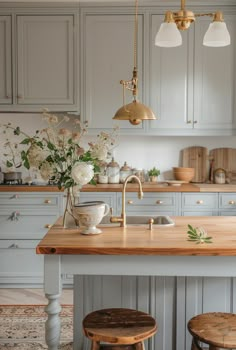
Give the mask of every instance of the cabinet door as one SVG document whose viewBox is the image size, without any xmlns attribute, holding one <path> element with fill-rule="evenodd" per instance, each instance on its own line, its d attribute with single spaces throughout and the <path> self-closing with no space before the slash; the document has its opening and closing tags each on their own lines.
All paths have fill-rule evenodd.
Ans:
<svg viewBox="0 0 236 350">
<path fill-rule="evenodd" d="M 83 29 L 84 37 L 83 48 L 84 52 L 83 57 L 85 58 L 83 63 L 85 75 L 84 86 L 83 90 L 85 94 L 83 100 L 85 103 L 85 108 L 82 112 L 82 116 L 87 120 L 90 130 L 94 129 L 95 131 L 112 128 L 113 125 L 119 125 L 121 130 L 123 131 L 132 129 L 132 133 L 136 133 L 143 129 L 142 123 L 134 128 L 128 121 L 114 121 L 112 119 L 116 112 L 123 104 L 121 80 L 131 80 L 134 63 L 134 15 L 116 15 L 112 14 L 106 15 L 99 14 L 93 15 L 86 14 L 84 21 Z M 139 98 L 142 99 L 142 59 L 143 45 L 142 41 L 143 25 L 143 17 L 139 14 L 138 23 L 138 66 L 139 88 Z M 132 102 L 132 93 L 126 89 L 126 103 Z"/>
<path fill-rule="evenodd" d="M 216 48 L 206 47 L 202 44 L 204 35 L 209 25 L 209 18 L 197 18 L 198 22 L 195 27 L 195 62 L 194 85 L 194 119 L 195 121 L 194 128 L 199 129 L 210 129 L 212 134 L 217 128 L 222 135 L 225 130 L 231 131 L 235 123 L 234 119 L 235 81 L 235 46 L 236 24 L 236 20 L 235 16 L 225 15 L 225 21 L 231 36 L 231 46 Z"/>
<path fill-rule="evenodd" d="M 17 105 L 35 105 L 46 107 L 53 110 L 57 104 L 57 110 L 63 109 L 63 104 L 68 110 L 72 110 L 75 103 L 74 88 L 75 87 L 76 73 L 74 63 L 75 46 L 74 33 L 74 15 L 62 16 L 53 16 L 35 15 L 33 16 L 17 16 L 17 28 L 18 32 L 17 43 L 17 77 L 18 82 Z"/>
<path fill-rule="evenodd" d="M 0 104 L 12 104 L 12 97 L 11 72 L 11 16 L 0 16 L 0 48 L 1 46 L 0 55 Z"/>
<path fill-rule="evenodd" d="M 155 132 L 163 134 L 178 134 L 180 129 L 192 129 L 193 117 L 193 105 L 192 98 L 193 94 L 192 87 L 193 65 L 193 27 L 181 34 L 183 38 L 183 42 L 182 46 L 170 49 L 166 48 L 161 48 L 154 45 L 156 34 L 163 20 L 163 15 L 151 15 L 151 34 L 150 50 L 151 54 L 150 59 L 150 105 L 158 120 L 150 122 L 150 132 Z"/>
</svg>

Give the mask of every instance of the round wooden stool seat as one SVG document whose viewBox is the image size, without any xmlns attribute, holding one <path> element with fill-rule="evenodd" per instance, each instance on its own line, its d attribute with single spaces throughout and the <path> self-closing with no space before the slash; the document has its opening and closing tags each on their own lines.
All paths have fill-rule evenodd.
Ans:
<svg viewBox="0 0 236 350">
<path fill-rule="evenodd" d="M 137 343 L 141 344 L 140 349 L 142 349 L 142 341 L 156 334 L 157 326 L 155 319 L 148 314 L 137 310 L 121 308 L 112 308 L 108 309 L 98 310 L 91 313 L 86 316 L 83 321 L 83 329 L 85 336 L 93 341 L 92 349 L 100 348 L 100 342 L 119 345 L 121 344 L 132 345 Z"/>
<path fill-rule="evenodd" d="M 219 313 L 207 313 L 198 315 L 192 318 L 188 323 L 188 329 L 190 333 L 193 337 L 192 350 L 201 349 L 199 341 L 209 345 L 209 350 L 214 350 L 219 348 L 223 348 L 236 349 L 236 314 L 217 312 Z"/>
</svg>

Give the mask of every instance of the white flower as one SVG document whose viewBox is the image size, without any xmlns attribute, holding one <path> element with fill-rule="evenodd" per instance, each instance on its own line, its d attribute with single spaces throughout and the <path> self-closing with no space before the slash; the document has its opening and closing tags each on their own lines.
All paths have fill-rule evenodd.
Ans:
<svg viewBox="0 0 236 350">
<path fill-rule="evenodd" d="M 38 168 L 40 164 L 44 161 L 45 157 L 45 153 L 40 147 L 35 144 L 32 144 L 29 149 L 28 152 L 28 156 L 29 162 L 31 167 L 35 167 Z"/>
<path fill-rule="evenodd" d="M 91 153 L 92 157 L 93 157 L 101 161 L 105 161 L 107 159 L 108 153 L 108 149 L 106 145 L 102 144 L 96 144 L 95 146 L 94 144 L 91 150 Z"/>
<path fill-rule="evenodd" d="M 92 179 L 94 175 L 93 166 L 84 162 L 80 162 L 78 163 L 72 167 L 71 176 L 75 183 L 82 186 L 90 182 Z"/>
</svg>

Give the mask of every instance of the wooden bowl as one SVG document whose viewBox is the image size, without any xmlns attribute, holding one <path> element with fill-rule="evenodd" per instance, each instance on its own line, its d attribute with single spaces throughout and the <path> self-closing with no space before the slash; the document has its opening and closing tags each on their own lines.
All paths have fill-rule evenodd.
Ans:
<svg viewBox="0 0 236 350">
<path fill-rule="evenodd" d="M 173 167 L 173 174 L 175 179 L 177 180 L 189 182 L 193 179 L 195 173 L 195 169 L 193 168 L 175 167 Z"/>
</svg>

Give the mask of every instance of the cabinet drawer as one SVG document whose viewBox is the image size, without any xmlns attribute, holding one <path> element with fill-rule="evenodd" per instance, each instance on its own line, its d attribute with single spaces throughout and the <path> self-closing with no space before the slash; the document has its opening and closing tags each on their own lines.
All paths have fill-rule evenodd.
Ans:
<svg viewBox="0 0 236 350">
<path fill-rule="evenodd" d="M 219 196 L 219 208 L 222 209 L 227 209 L 236 211 L 236 193 L 228 194 L 230 193 L 220 193 Z"/>
<path fill-rule="evenodd" d="M 203 193 L 191 194 L 183 193 L 182 196 L 182 210 L 197 209 L 195 210 L 216 209 L 218 208 L 218 194 L 214 193 Z"/>
<path fill-rule="evenodd" d="M 16 211 L 12 210 L 1 210 L 0 217 L 0 228 L 1 226 L 0 234 L 0 238 L 16 238 L 41 239 L 46 233 L 51 225 L 56 221 L 58 217 L 58 212 L 51 213 L 47 211 L 42 211 L 38 212 L 26 210 L 22 210 Z"/>
<path fill-rule="evenodd" d="M 43 255 L 37 255 L 35 250 L 36 246 L 39 242 L 38 240 L 0 240 L 0 284 L 15 284 L 20 283 L 24 284 L 29 283 L 42 283 L 43 279 Z"/>
<path fill-rule="evenodd" d="M 52 193 L 37 194 L 39 193 L 35 194 L 30 193 L 30 194 L 18 192 L 9 192 L 5 193 L 0 193 L 0 206 L 12 206 L 16 208 L 20 206 L 20 207 L 39 208 L 37 207 L 50 208 L 58 208 L 59 204 L 60 196 L 51 194 Z"/>
<path fill-rule="evenodd" d="M 137 193 L 127 193 L 125 202 L 126 206 L 126 212 L 129 213 L 137 212 L 144 213 L 150 213 L 160 212 L 167 213 L 168 210 L 172 216 L 176 208 L 176 193 L 144 193 L 144 197 L 141 199 L 139 199 Z M 122 197 L 120 194 L 119 198 L 119 202 L 118 206 L 120 212 L 122 205 Z"/>
</svg>

